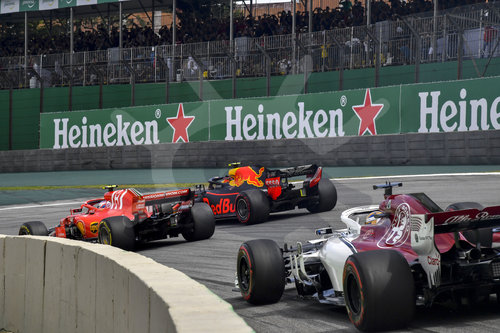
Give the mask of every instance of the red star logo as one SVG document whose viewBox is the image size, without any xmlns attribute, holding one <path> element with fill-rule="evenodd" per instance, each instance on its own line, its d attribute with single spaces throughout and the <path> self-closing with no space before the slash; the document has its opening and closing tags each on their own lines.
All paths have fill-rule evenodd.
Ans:
<svg viewBox="0 0 500 333">
<path fill-rule="evenodd" d="M 187 130 L 190 125 L 195 118 L 194 116 L 184 116 L 183 106 L 180 102 L 176 117 L 165 118 L 169 124 L 174 130 L 172 142 L 175 143 L 181 139 L 185 142 L 189 142 L 189 136 Z"/>
<path fill-rule="evenodd" d="M 367 131 L 372 135 L 376 135 L 377 133 L 375 123 L 375 119 L 378 115 L 384 106 L 383 104 L 372 104 L 371 97 L 370 89 L 367 89 L 365 94 L 364 105 L 351 106 L 352 108 L 360 120 L 360 123 L 358 135 L 361 136 Z"/>
</svg>

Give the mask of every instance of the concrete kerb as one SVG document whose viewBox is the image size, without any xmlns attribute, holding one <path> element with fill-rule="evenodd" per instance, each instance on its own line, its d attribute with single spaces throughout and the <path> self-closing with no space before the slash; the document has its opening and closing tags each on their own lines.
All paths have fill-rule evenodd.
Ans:
<svg viewBox="0 0 500 333">
<path fill-rule="evenodd" d="M 114 247 L 56 238 L 0 235 L 0 281 L 5 281 L 0 287 L 0 327 L 13 332 L 52 332 L 84 332 L 88 333 L 107 332 L 149 332 L 252 332 L 251 328 L 234 311 L 231 305 L 218 297 L 204 286 L 180 272 L 135 253 L 124 251 Z"/>
</svg>

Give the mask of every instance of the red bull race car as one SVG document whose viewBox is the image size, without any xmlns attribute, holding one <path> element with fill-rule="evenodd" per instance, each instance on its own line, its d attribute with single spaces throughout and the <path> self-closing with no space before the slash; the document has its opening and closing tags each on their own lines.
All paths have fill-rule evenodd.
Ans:
<svg viewBox="0 0 500 333">
<path fill-rule="evenodd" d="M 132 188 L 119 190 L 114 185 L 105 187 L 108 191 L 104 194 L 104 198 L 89 200 L 83 203 L 79 208 L 70 210 L 70 215 L 62 219 L 58 225 L 48 229 L 43 222 L 37 221 L 26 222 L 21 225 L 19 235 L 51 236 L 109 244 L 127 250 L 133 249 L 136 243 L 176 237 L 180 234 L 188 241 L 196 241 L 210 238 L 214 234 L 215 220 L 212 211 L 206 203 L 194 201 L 194 192 L 190 189 L 184 189 L 148 194 L 144 195 Z"/>
<path fill-rule="evenodd" d="M 347 228 L 340 230 L 329 228 L 316 230 L 317 239 L 281 248 L 274 241 L 265 239 L 247 241 L 241 245 L 237 258 L 237 286 L 245 300 L 253 304 L 276 303 L 282 296 L 286 283 L 294 283 L 298 294 L 306 298 L 313 298 L 323 303 L 346 306 L 350 321 L 361 331 L 376 331 L 403 328 L 411 321 L 417 305 L 430 307 L 433 303 L 454 301 L 460 304 L 473 304 L 488 299 L 491 293 L 500 297 L 500 249 L 492 246 L 496 229 L 500 226 L 500 206 L 485 207 L 473 202 L 463 202 L 452 204 L 443 210 L 424 193 L 392 194 L 393 187 L 402 183 L 387 183 L 373 187 L 385 189 L 384 200 L 378 205 L 350 208 L 340 215 Z"/>
<path fill-rule="evenodd" d="M 210 179 L 208 189 L 202 189 L 197 194 L 197 200 L 207 203 L 211 207 L 216 219 L 236 219 L 242 223 L 247 224 L 258 223 L 267 220 L 269 213 L 296 209 L 297 208 L 305 208 L 314 213 L 328 211 L 336 207 L 337 195 L 335 187 L 329 179 L 322 177 L 322 167 L 314 165 L 306 165 L 281 169 L 270 169 L 260 166 L 242 166 L 238 163 L 233 163 L 227 175 L 223 177 L 214 177 Z M 291 182 L 291 178 L 302 177 L 306 179 Z"/>
</svg>

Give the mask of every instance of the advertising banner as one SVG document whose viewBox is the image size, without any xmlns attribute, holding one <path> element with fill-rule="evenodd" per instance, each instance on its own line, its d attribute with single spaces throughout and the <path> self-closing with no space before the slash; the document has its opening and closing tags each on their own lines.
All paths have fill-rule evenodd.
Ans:
<svg viewBox="0 0 500 333">
<path fill-rule="evenodd" d="M 499 108 L 500 98 L 500 77 L 486 78 L 428 84 L 419 84 L 403 86 L 401 94 L 401 133 L 416 132 L 422 133 L 488 130 L 500 129 L 500 112 Z"/>
<path fill-rule="evenodd" d="M 60 149 L 71 148 L 102 147 L 135 145 L 200 141 L 208 141 L 208 103 L 181 103 L 156 106 L 146 106 L 130 108 L 52 113 L 41 114 L 40 129 L 40 148 Z"/>
<path fill-rule="evenodd" d="M 305 138 L 312 138 L 386 134 L 399 132 L 399 87 L 387 87 L 389 88 L 367 89 L 327 93 L 265 98 L 214 101 L 210 102 L 210 140 L 247 140 Z"/>
<path fill-rule="evenodd" d="M 0 14 L 20 12 L 30 11 L 34 11 L 47 10 L 71 7 L 88 5 L 92 5 L 104 3 L 115 2 L 128 1 L 130 0 L 0 0 Z"/>
<path fill-rule="evenodd" d="M 469 131 L 500 129 L 500 90 L 500 77 L 442 83 L 420 84 L 302 95 L 211 101 L 203 102 L 75 112 L 47 113 L 41 115 L 40 130 L 40 148 L 62 149 L 67 148 L 113 146 L 219 140 L 223 141 L 292 139 L 413 133 Z"/>
</svg>

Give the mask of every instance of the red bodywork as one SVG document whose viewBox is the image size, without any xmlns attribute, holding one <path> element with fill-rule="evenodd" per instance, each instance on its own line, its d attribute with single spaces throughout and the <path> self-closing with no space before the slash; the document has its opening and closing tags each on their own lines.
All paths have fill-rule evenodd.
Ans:
<svg viewBox="0 0 500 333">
<path fill-rule="evenodd" d="M 360 236 L 352 242 L 356 249 L 360 252 L 379 249 L 393 249 L 399 251 L 404 255 L 408 262 L 412 262 L 419 257 L 412 248 L 410 239 L 411 229 L 410 216 L 416 214 L 426 214 L 428 219 L 433 218 L 435 229 L 450 227 L 450 231 L 456 231 L 457 228 L 453 228 L 454 225 L 458 225 L 460 221 L 484 219 L 484 220 L 493 219 L 500 217 L 500 206 L 487 207 L 480 211 L 476 209 L 472 209 L 457 211 L 431 211 L 431 209 L 439 207 L 423 194 L 399 194 L 388 196 L 379 206 L 379 210 L 388 214 L 376 224 L 361 225 Z M 455 243 L 454 233 L 451 232 L 439 233 L 436 230 L 434 238 L 436 246 L 440 253 L 444 253 L 450 250 Z M 494 243 L 500 241 L 500 234 L 494 234 L 493 239 Z M 466 241 L 466 240 L 460 232 L 459 235 L 460 239 Z M 420 201 L 417 197 L 425 199 Z M 423 203 L 427 201 L 427 205 Z"/>
<path fill-rule="evenodd" d="M 152 205 L 145 206 L 149 203 L 169 198 L 179 197 L 185 200 L 190 197 L 190 189 L 186 189 L 155 193 L 144 195 L 134 189 L 123 189 L 105 193 L 103 198 L 89 200 L 82 204 L 80 208 L 70 210 L 70 215 L 60 220 L 60 225 L 55 227 L 54 232 L 50 234 L 57 237 L 66 238 L 68 232 L 72 232 L 71 229 L 74 225 L 77 228 L 84 240 L 91 240 L 97 238 L 99 224 L 102 220 L 112 216 L 126 216 L 130 221 L 141 220 L 151 217 L 153 213 Z M 178 211 L 183 206 L 181 202 L 173 206 L 174 212 Z M 105 207 L 99 208 L 103 203 Z M 188 205 L 191 201 L 186 202 Z"/>
</svg>

